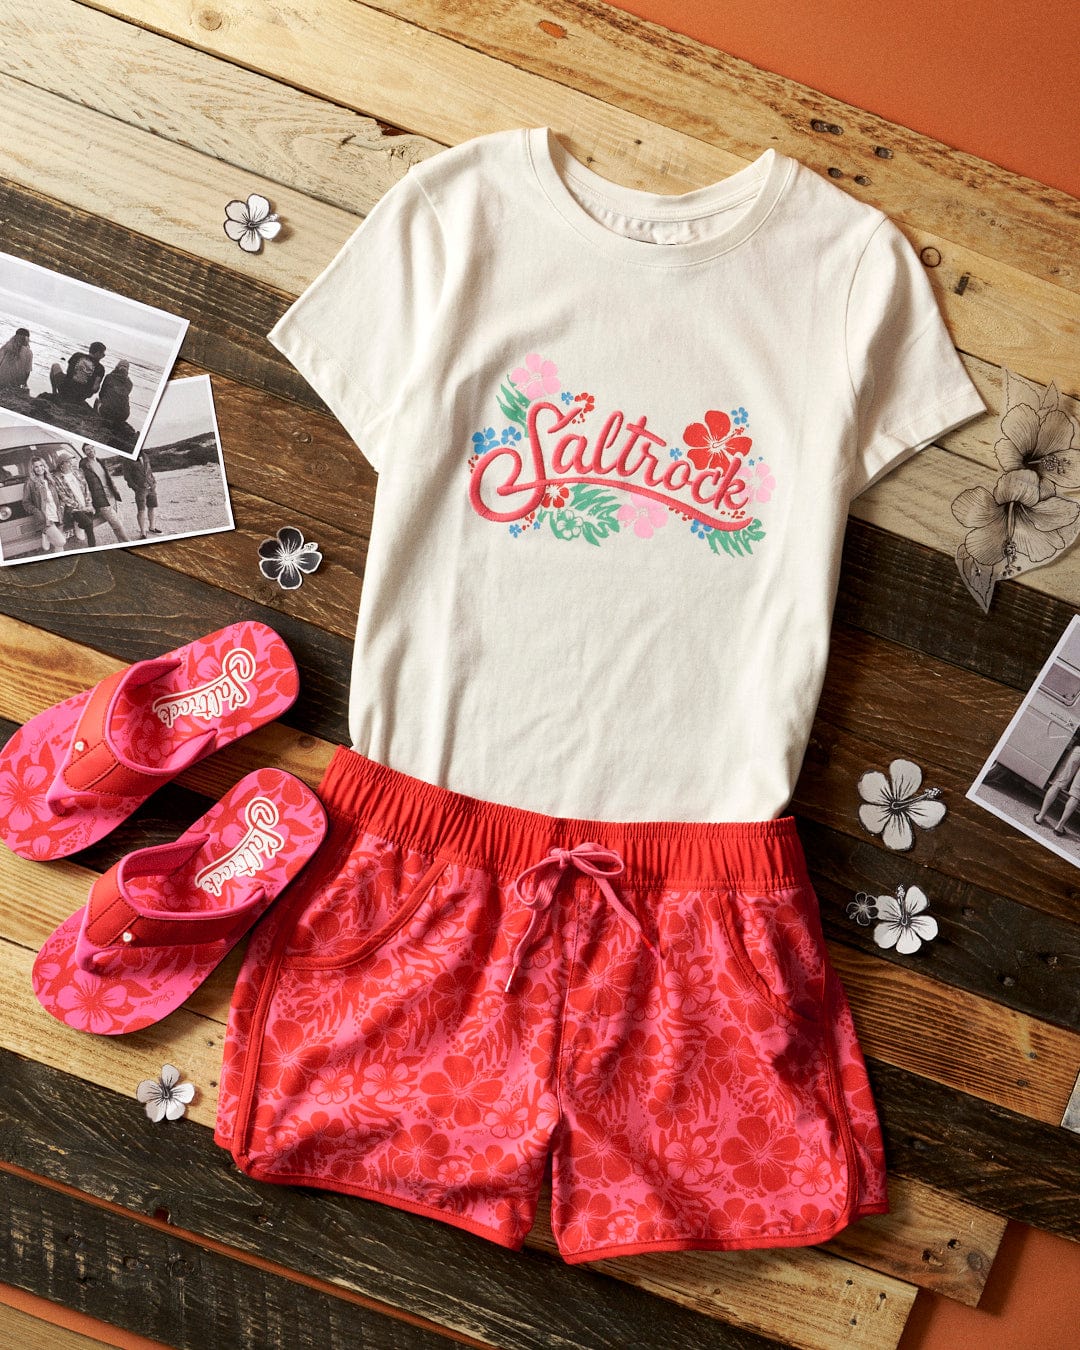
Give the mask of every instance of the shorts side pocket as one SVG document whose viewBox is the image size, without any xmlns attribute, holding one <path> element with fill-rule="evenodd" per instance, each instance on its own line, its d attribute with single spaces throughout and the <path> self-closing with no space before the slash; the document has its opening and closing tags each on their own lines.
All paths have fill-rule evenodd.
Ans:
<svg viewBox="0 0 1080 1350">
<path fill-rule="evenodd" d="M 806 1025 L 820 1025 L 824 1019 L 826 974 L 828 964 L 817 896 L 809 883 L 761 891 L 732 887 L 718 894 L 718 906 L 735 969 L 745 985 L 773 1012 L 785 1018 Z"/>
<path fill-rule="evenodd" d="M 387 944 L 415 915 L 439 879 L 447 872 L 450 865 L 444 859 L 436 859 L 422 874 L 414 885 L 406 892 L 401 904 L 380 927 L 343 951 L 337 951 L 324 956 L 315 955 L 290 958 L 288 964 L 294 970 L 335 970 L 353 965 L 371 956 Z"/>
</svg>

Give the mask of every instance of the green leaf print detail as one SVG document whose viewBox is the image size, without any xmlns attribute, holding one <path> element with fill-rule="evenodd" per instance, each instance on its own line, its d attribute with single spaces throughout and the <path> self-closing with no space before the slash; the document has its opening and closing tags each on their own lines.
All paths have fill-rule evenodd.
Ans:
<svg viewBox="0 0 1080 1350">
<path fill-rule="evenodd" d="M 752 553 L 751 543 L 760 542 L 765 536 L 761 521 L 756 518 L 738 531 L 712 530 L 706 537 L 710 548 L 718 555 L 722 548 L 729 556 L 746 556 Z"/>
<path fill-rule="evenodd" d="M 553 533 L 560 539 L 570 539 L 582 537 L 587 543 L 598 546 L 601 540 L 619 532 L 620 528 L 616 513 L 621 505 L 617 496 L 600 488 L 579 484 L 573 484 L 567 508 L 550 512 L 549 519 Z"/>
<path fill-rule="evenodd" d="M 518 424 L 523 428 L 527 428 L 527 416 L 530 400 L 511 382 L 501 385 L 497 401 L 501 410 L 508 419 Z"/>
</svg>

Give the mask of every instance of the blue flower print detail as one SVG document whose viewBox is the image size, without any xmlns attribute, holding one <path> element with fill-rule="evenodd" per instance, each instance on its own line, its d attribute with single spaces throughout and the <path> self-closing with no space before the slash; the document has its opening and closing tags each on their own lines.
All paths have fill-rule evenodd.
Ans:
<svg viewBox="0 0 1080 1350">
<path fill-rule="evenodd" d="M 511 536 L 516 538 L 522 533 L 522 529 L 520 525 L 514 524 L 509 527 L 509 532 Z"/>
<path fill-rule="evenodd" d="M 521 433 L 515 426 L 506 426 L 500 436 L 499 443 L 503 445 L 512 444 L 518 442 L 522 439 Z"/>
<path fill-rule="evenodd" d="M 573 395 L 568 391 L 564 390 L 560 395 L 560 399 L 563 404 L 567 405 L 573 402 Z"/>
<path fill-rule="evenodd" d="M 676 460 L 681 457 L 683 452 L 681 448 L 677 447 L 672 447 L 669 452 L 669 456 L 672 460 Z"/>
<path fill-rule="evenodd" d="M 741 406 L 736 409 L 732 410 L 730 414 L 732 421 L 738 426 L 745 426 L 748 421 L 748 414 L 745 408 Z"/>
<path fill-rule="evenodd" d="M 535 529 L 541 529 L 541 520 L 542 519 L 538 518 L 533 521 L 532 528 Z"/>
<path fill-rule="evenodd" d="M 695 518 L 691 524 L 691 532 L 701 538 L 706 538 L 708 534 L 712 533 L 713 527 L 706 524 Z"/>
<path fill-rule="evenodd" d="M 494 428 L 490 427 L 481 432 L 473 433 L 472 440 L 475 452 L 481 454 L 485 453 L 496 446 L 498 442 Z"/>
</svg>

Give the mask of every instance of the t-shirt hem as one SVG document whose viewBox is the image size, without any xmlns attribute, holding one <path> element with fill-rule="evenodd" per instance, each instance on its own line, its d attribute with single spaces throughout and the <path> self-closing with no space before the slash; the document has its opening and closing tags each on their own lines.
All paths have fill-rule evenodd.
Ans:
<svg viewBox="0 0 1080 1350">
<path fill-rule="evenodd" d="M 882 434 L 861 456 L 851 481 L 850 500 L 860 495 L 909 458 L 941 436 L 978 415 L 988 411 L 988 407 L 974 385 L 969 380 L 966 385 L 936 400 L 903 426 Z"/>
</svg>

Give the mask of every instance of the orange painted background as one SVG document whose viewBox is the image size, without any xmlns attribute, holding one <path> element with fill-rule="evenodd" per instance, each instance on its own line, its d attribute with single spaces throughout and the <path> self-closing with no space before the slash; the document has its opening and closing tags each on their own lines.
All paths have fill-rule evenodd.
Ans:
<svg viewBox="0 0 1080 1350">
<path fill-rule="evenodd" d="M 1008 0 L 834 0 L 615 0 L 617 7 L 697 39 L 730 54 L 941 141 L 1080 198 L 1080 5 L 1074 0 L 1047 0 L 1024 4 Z"/>
<path fill-rule="evenodd" d="M 1012 0 L 906 0 L 893 6 L 869 0 L 787 0 L 616 0 L 618 7 L 945 143 L 1080 198 L 1080 5 L 1074 0 L 1044 0 L 1038 5 L 1021 5 Z M 1080 1245 L 1010 1222 L 977 1309 L 920 1291 L 899 1350 L 1065 1350 L 1080 1344 Z"/>
</svg>

